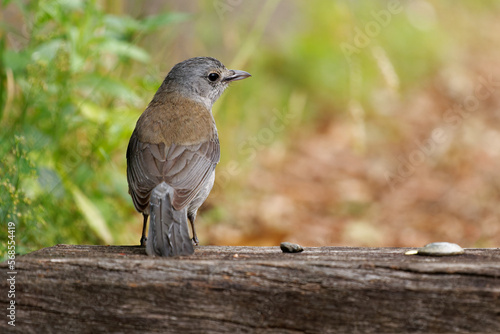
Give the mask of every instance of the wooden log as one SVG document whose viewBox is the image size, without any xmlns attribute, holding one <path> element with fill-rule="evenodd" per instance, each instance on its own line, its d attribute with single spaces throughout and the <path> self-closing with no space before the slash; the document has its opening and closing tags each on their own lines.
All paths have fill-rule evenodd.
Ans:
<svg viewBox="0 0 500 334">
<path fill-rule="evenodd" d="M 155 332 L 170 333 L 313 333 L 500 332 L 500 249 L 467 249 L 464 255 L 445 257 L 406 256 L 403 248 L 344 248 L 334 247 L 306 248 L 303 253 L 285 254 L 277 247 L 198 247 L 192 257 L 166 258 L 152 258 L 145 255 L 143 248 L 131 246 L 84 246 L 59 245 L 16 258 L 16 327 L 9 326 L 4 315 L 0 325 L 0 332 L 45 333 Z M 9 282 L 3 279 L 0 285 L 2 293 L 1 308 L 5 311 L 9 304 L 5 297 Z M 5 262 L 0 265 L 2 272 L 9 272 Z"/>
</svg>

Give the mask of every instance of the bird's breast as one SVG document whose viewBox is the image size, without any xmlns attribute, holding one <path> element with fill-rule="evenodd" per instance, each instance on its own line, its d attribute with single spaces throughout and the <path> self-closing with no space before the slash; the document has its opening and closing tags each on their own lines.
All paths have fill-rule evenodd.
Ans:
<svg viewBox="0 0 500 334">
<path fill-rule="evenodd" d="M 178 98 L 160 102 L 153 100 L 149 105 L 137 122 L 136 129 L 139 140 L 144 143 L 151 143 L 155 144 L 164 143 L 168 148 L 171 144 L 184 145 L 190 145 L 200 143 L 212 139 L 217 136 L 214 119 L 211 112 L 202 104 L 184 99 Z"/>
</svg>

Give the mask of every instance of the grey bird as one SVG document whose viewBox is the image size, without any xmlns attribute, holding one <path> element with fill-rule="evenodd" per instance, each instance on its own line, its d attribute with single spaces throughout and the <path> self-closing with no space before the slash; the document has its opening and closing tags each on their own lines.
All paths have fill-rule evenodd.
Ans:
<svg viewBox="0 0 500 334">
<path fill-rule="evenodd" d="M 143 225 L 141 245 L 146 247 L 146 254 L 154 256 L 166 256 L 189 255 L 194 252 L 193 244 L 199 245 L 194 225 L 198 209 L 207 198 L 213 186 L 215 178 L 215 169 L 220 157 L 220 149 L 217 130 L 212 113 L 212 106 L 231 82 L 247 78 L 251 74 L 238 70 L 229 70 L 217 59 L 209 57 L 198 57 L 189 59 L 175 65 L 168 74 L 146 109 L 138 120 L 127 149 L 127 176 L 130 194 L 136 209 L 143 214 Z M 147 239 L 145 234 L 149 215 L 151 215 Z M 191 225 L 193 237 L 189 236 L 188 219 Z"/>
</svg>

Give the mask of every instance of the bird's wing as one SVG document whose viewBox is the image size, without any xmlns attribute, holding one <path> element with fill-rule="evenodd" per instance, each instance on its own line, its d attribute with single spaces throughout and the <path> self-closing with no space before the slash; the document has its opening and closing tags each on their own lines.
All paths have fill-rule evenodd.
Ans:
<svg viewBox="0 0 500 334">
<path fill-rule="evenodd" d="M 176 210 L 182 209 L 193 199 L 210 176 L 219 160 L 220 156 L 220 149 L 219 142 L 217 137 L 198 144 L 186 145 L 171 144 L 169 148 L 162 143 L 158 144 L 144 143 L 140 142 L 134 131 L 127 150 L 127 176 L 131 195 L 138 211 L 143 212 L 148 206 L 151 192 L 155 186 L 164 181 L 174 189 L 173 206 Z"/>
</svg>

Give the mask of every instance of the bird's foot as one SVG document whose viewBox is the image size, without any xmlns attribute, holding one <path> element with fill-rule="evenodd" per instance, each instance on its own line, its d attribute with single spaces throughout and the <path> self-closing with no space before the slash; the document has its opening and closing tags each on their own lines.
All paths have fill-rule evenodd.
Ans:
<svg viewBox="0 0 500 334">
<path fill-rule="evenodd" d="M 192 239 L 193 245 L 197 246 L 199 245 L 199 241 L 197 237 L 198 236 L 194 236 Z"/>
</svg>

